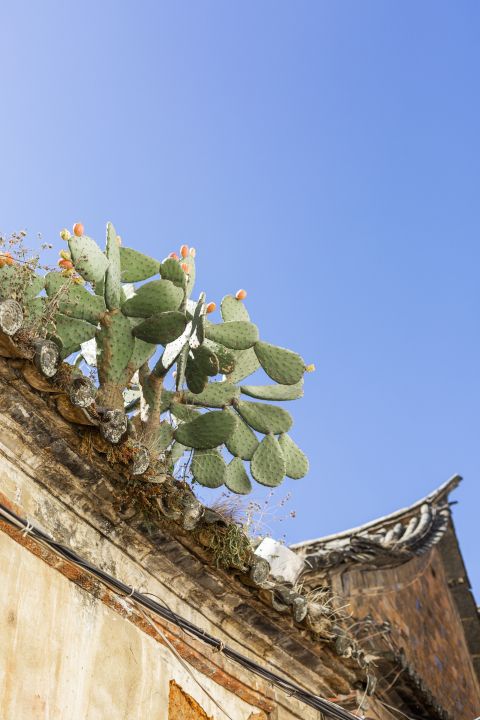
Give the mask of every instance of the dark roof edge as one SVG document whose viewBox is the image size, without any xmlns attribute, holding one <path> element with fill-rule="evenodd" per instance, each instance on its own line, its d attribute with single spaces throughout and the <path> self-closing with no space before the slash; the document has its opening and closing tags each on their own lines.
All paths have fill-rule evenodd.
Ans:
<svg viewBox="0 0 480 720">
<path fill-rule="evenodd" d="M 455 474 L 438 488 L 427 496 L 410 506 L 357 527 L 352 528 L 338 533 L 290 545 L 289 548 L 293 550 L 297 550 L 306 546 L 317 543 L 323 543 L 342 538 L 365 531 L 379 525 L 387 524 L 399 519 L 411 513 L 426 503 L 430 504 L 439 502 L 447 499 L 449 494 L 458 486 L 462 479 L 461 475 Z"/>
</svg>

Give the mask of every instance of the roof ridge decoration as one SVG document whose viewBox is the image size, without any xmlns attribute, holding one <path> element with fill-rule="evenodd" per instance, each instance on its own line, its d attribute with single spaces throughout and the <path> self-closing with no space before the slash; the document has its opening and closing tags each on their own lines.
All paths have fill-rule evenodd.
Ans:
<svg viewBox="0 0 480 720">
<path fill-rule="evenodd" d="M 381 565 L 402 564 L 417 555 L 423 554 L 440 541 L 447 529 L 450 516 L 448 496 L 458 485 L 462 479 L 457 473 L 429 495 L 408 507 L 358 527 L 322 538 L 291 545 L 291 549 L 304 559 L 310 571 L 331 568 L 347 562 L 358 562 L 377 566 Z"/>
</svg>

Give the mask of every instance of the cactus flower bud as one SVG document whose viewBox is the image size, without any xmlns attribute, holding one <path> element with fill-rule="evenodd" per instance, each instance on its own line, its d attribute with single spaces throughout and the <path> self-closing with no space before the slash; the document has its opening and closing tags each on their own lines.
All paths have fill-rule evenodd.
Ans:
<svg viewBox="0 0 480 720">
<path fill-rule="evenodd" d="M 7 252 L 4 252 L 1 257 L 4 261 L 4 264 L 10 265 L 8 266 L 14 265 L 14 259 L 11 253 Z"/>
<path fill-rule="evenodd" d="M 194 258 L 196 254 L 196 252 L 194 248 L 190 248 L 190 250 L 189 254 Z"/>
<path fill-rule="evenodd" d="M 71 253 L 67 251 L 63 250 L 59 252 L 59 254 L 61 258 L 65 259 L 66 260 L 71 260 Z"/>
<path fill-rule="evenodd" d="M 189 249 L 187 245 L 182 245 L 180 251 L 180 253 L 181 257 L 186 258 L 189 253 Z"/>
<path fill-rule="evenodd" d="M 236 294 L 236 298 L 239 300 L 244 300 L 247 294 L 247 293 L 245 290 L 241 289 Z"/>
<path fill-rule="evenodd" d="M 83 277 L 77 275 L 74 279 L 74 283 L 79 285 L 83 285 L 85 282 L 84 278 L 81 278 Z"/>
<path fill-rule="evenodd" d="M 191 267 L 190 265 L 186 263 L 182 263 L 182 267 L 186 275 L 188 275 L 190 272 Z"/>
<path fill-rule="evenodd" d="M 307 366 L 306 366 L 305 370 L 307 371 L 305 372 L 311 372 L 315 371 L 315 367 L 314 364 L 312 364 Z"/>
<path fill-rule="evenodd" d="M 118 236 L 117 237 L 118 246 L 121 246 L 121 238 L 122 237 Z"/>
<path fill-rule="evenodd" d="M 63 229 L 60 233 L 62 240 L 67 241 L 69 240 L 71 236 L 70 232 L 66 229 Z"/>
<path fill-rule="evenodd" d="M 75 225 L 74 223 L 73 230 L 74 234 L 79 237 L 83 235 L 84 233 L 84 227 L 82 223 L 76 223 Z"/>
<path fill-rule="evenodd" d="M 174 371 L 173 370 L 172 375 L 175 379 L 177 374 L 177 373 L 178 372 Z"/>
<path fill-rule="evenodd" d="M 213 312 L 216 308 L 216 304 L 213 302 L 212 302 L 207 305 L 206 312 L 208 314 Z"/>
<path fill-rule="evenodd" d="M 172 252 L 173 253 L 170 253 L 169 257 L 173 258 L 178 261 L 179 261 L 179 256 L 177 254 Z"/>
</svg>

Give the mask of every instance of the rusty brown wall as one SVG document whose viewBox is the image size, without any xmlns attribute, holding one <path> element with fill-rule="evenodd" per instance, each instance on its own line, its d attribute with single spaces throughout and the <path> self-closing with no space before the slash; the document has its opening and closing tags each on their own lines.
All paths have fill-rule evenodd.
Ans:
<svg viewBox="0 0 480 720">
<path fill-rule="evenodd" d="M 439 551 L 435 548 L 428 553 L 396 568 L 371 570 L 363 569 L 353 569 L 333 578 L 334 593 L 349 599 L 354 618 L 361 618 L 371 613 L 375 619 L 391 622 L 392 627 L 392 637 L 397 646 L 404 649 L 407 659 L 411 661 L 431 691 L 454 717 L 469 720 L 480 716 L 480 694 L 458 613 L 448 588 Z"/>
</svg>

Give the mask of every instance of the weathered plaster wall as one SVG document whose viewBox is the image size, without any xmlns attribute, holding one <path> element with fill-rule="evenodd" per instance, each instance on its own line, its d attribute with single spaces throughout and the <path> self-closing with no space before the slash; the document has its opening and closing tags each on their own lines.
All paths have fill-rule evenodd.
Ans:
<svg viewBox="0 0 480 720">
<path fill-rule="evenodd" d="M 404 649 L 406 656 L 447 710 L 455 717 L 471 720 L 480 714 L 480 698 L 478 685 L 470 658 L 462 625 L 455 605 L 449 591 L 439 550 L 435 546 L 431 551 L 399 567 L 388 569 L 367 569 L 358 565 L 332 578 L 332 588 L 334 593 L 348 600 L 354 617 L 361 618 L 369 614 L 382 621 L 388 620 L 392 626 L 392 636 L 397 646 Z"/>
</svg>

